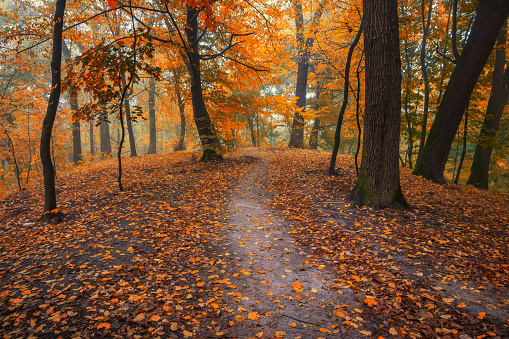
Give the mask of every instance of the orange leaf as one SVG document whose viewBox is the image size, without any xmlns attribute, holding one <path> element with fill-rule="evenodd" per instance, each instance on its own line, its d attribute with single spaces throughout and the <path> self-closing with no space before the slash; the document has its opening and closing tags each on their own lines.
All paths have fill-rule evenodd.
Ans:
<svg viewBox="0 0 509 339">
<path fill-rule="evenodd" d="M 486 312 L 480 312 L 478 318 L 482 320 L 485 316 L 486 314 Z"/>
<path fill-rule="evenodd" d="M 106 329 L 110 329 L 110 324 L 108 323 L 100 323 L 99 325 L 98 323 L 97 329 L 105 328 Z"/>
<path fill-rule="evenodd" d="M 377 305 L 377 301 L 374 298 L 370 297 L 366 297 L 364 300 L 365 303 L 370 307 L 374 306 L 372 305 Z"/>
<path fill-rule="evenodd" d="M 329 333 L 332 332 L 328 329 L 324 328 L 320 328 L 319 331 L 323 333 Z"/>
<path fill-rule="evenodd" d="M 116 0 L 108 0 L 108 4 L 111 9 L 115 9 L 117 7 L 117 3 Z"/>
<path fill-rule="evenodd" d="M 464 304 L 463 302 L 459 304 L 458 307 L 462 308 L 466 307 L 465 302 Z"/>
<path fill-rule="evenodd" d="M 257 312 L 250 312 L 252 313 L 248 313 L 248 318 L 252 320 L 258 320 L 259 318 L 259 314 L 258 316 Z"/>
<path fill-rule="evenodd" d="M 156 315 L 151 316 L 150 320 L 152 321 L 156 321 L 160 320 L 161 317 L 159 315 L 155 314 Z"/>
</svg>

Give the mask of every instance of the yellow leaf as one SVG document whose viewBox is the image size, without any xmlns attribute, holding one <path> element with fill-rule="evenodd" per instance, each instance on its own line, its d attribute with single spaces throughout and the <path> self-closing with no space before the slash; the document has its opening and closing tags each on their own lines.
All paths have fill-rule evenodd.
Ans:
<svg viewBox="0 0 509 339">
<path fill-rule="evenodd" d="M 177 324 L 178 323 L 172 323 L 171 325 L 171 329 L 172 331 L 176 331 L 178 329 Z"/>
<path fill-rule="evenodd" d="M 257 312 L 250 312 L 252 313 L 248 313 L 248 318 L 252 320 L 258 320 L 259 318 L 259 314 L 258 316 Z"/>
<path fill-rule="evenodd" d="M 260 333 L 256 333 L 255 336 L 258 337 L 262 337 L 263 336 L 263 332 L 258 332 Z"/>
<path fill-rule="evenodd" d="M 183 333 L 186 338 L 189 337 L 193 336 L 194 335 L 193 333 L 186 330 L 184 330 Z"/>
<path fill-rule="evenodd" d="M 365 330 L 361 330 L 363 331 L 360 331 L 360 333 L 365 334 L 363 335 L 369 336 L 373 333 Z"/>
<path fill-rule="evenodd" d="M 454 300 L 454 298 L 443 298 L 443 301 L 446 303 L 452 303 Z"/>
<path fill-rule="evenodd" d="M 314 288 L 313 288 L 310 290 L 314 293 L 315 293 L 319 292 Z"/>
<path fill-rule="evenodd" d="M 390 334 L 393 335 L 398 335 L 398 331 L 392 327 L 391 327 L 389 331 Z"/>
<path fill-rule="evenodd" d="M 144 313 L 141 313 L 137 315 L 134 319 L 135 323 L 136 322 L 142 321 L 145 317 Z"/>
<path fill-rule="evenodd" d="M 245 312 L 246 310 L 246 309 L 242 307 L 238 307 L 238 310 L 242 312 Z"/>
</svg>

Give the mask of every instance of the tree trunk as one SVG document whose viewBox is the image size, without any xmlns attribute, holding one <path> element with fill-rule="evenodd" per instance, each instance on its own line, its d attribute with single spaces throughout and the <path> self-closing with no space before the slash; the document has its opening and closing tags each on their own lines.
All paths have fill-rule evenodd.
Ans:
<svg viewBox="0 0 509 339">
<path fill-rule="evenodd" d="M 509 12 L 509 0 L 480 0 L 475 20 L 467 42 L 464 48 L 449 82 L 421 155 L 415 167 L 414 174 L 442 184 L 447 183 L 443 174 L 451 146 L 474 87 L 485 64 L 488 59 L 497 37 Z"/>
<path fill-rule="evenodd" d="M 407 123 L 409 137 L 408 138 L 408 150 L 407 148 L 408 155 L 409 167 L 411 170 L 413 165 L 412 161 L 413 145 L 412 122 L 410 118 L 409 111 L 409 104 L 410 84 L 412 76 L 412 68 L 410 64 L 410 59 L 408 53 L 408 47 L 409 46 L 405 45 L 406 72 L 406 76 L 404 96 L 404 110 L 405 116 Z M 423 121 L 423 128 L 425 125 Z"/>
<path fill-rule="evenodd" d="M 418 158 L 419 158 L 421 154 L 424 147 L 426 136 L 429 105 L 429 81 L 426 63 L 426 49 L 427 37 L 429 30 L 431 22 L 431 17 L 433 5 L 433 0 L 429 0 L 429 7 L 427 16 L 427 20 L 425 23 L 425 0 L 422 0 L 422 10 L 421 12 L 423 28 L 423 33 L 420 54 L 420 63 L 423 81 L 424 83 L 424 97 L 423 116 L 421 132 L 421 138 L 420 140 Z M 409 166 L 412 168 L 412 165 Z"/>
<path fill-rule="evenodd" d="M 111 156 L 112 152 L 110 135 L 109 122 L 105 121 L 101 121 L 100 126 L 100 143 L 101 155 L 103 158 L 106 157 Z"/>
<path fill-rule="evenodd" d="M 251 138 L 251 143 L 253 147 L 256 147 L 256 140 L 254 128 L 254 122 L 253 120 L 254 116 L 250 116 L 249 118 L 248 116 L 248 124 L 250 132 Z"/>
<path fill-rule="evenodd" d="M 77 96 L 77 91 L 73 88 L 70 89 L 69 98 L 70 106 L 73 118 L 72 127 L 73 149 L 73 156 L 72 160 L 75 165 L 82 162 L 81 136 L 80 129 L 80 123 L 75 116 L 79 108 Z M 62 41 L 62 52 L 66 60 L 70 65 L 70 71 L 72 71 L 72 54 L 65 41 Z"/>
<path fill-rule="evenodd" d="M 155 78 L 150 76 L 149 83 L 149 98 L 148 102 L 149 110 L 149 143 L 148 154 L 157 154 L 157 141 L 156 126 L 155 103 Z"/>
<path fill-rule="evenodd" d="M 178 84 L 176 83 L 175 87 L 175 91 L 176 93 L 180 116 L 180 133 L 179 140 L 178 144 L 174 150 L 175 151 L 181 151 L 186 149 L 184 142 L 185 141 L 186 127 L 185 106 L 185 104 L 182 98 Z"/>
<path fill-rule="evenodd" d="M 89 129 L 90 147 L 90 153 L 93 157 L 95 154 L 94 135 L 94 125 L 91 120 L 89 123 Z"/>
<path fill-rule="evenodd" d="M 455 184 L 458 184 L 459 179 L 462 167 L 466 153 L 467 142 L 468 132 L 468 106 L 465 112 L 465 119 L 463 137 L 463 145 L 457 172 L 454 181 Z"/>
<path fill-rule="evenodd" d="M 336 175 L 335 166 L 340 143 L 341 135 L 342 124 L 345 111 L 348 103 L 349 87 L 349 77 L 351 60 L 353 55 L 354 50 L 359 40 L 363 30 L 364 19 L 360 25 L 356 36 L 349 49 L 349 50 L 345 67 L 345 72 L 344 77 L 345 81 L 344 86 L 344 95 L 342 104 L 338 118 L 337 123 L 335 134 L 334 143 L 333 149 L 329 166 L 328 173 L 330 175 Z M 397 73 L 400 74 L 401 72 Z M 399 52 L 399 46 L 398 49 Z"/>
<path fill-rule="evenodd" d="M 466 183 L 484 189 L 488 189 L 488 180 L 490 161 L 494 139 L 506 104 L 509 97 L 509 65 L 504 71 L 504 67 L 506 59 L 506 53 L 504 48 L 498 48 L 496 51 L 495 63 L 492 83 L 491 92 L 486 111 L 485 117 L 477 143 L 469 178 Z M 506 44 L 507 40 L 507 21 L 504 25 L 504 29 L 500 32 L 497 45 L 502 46 Z"/>
<path fill-rule="evenodd" d="M 399 164 L 399 151 L 401 100 L 401 65 L 399 47 L 398 7 L 397 0 L 364 0 L 363 11 L 364 31 L 365 67 L 365 103 L 364 126 L 364 139 L 361 163 L 356 184 L 349 196 L 354 205 L 366 205 L 378 208 L 387 207 L 410 207 L 403 196 L 400 185 Z"/>
<path fill-rule="evenodd" d="M 45 197 L 44 209 L 42 219 L 47 220 L 56 219 L 60 221 L 62 217 L 62 213 L 57 210 L 55 182 L 55 171 L 51 156 L 51 140 L 52 130 L 54 123 L 59 102 L 61 89 L 61 69 L 62 47 L 62 32 L 66 0 L 57 0 L 55 7 L 55 15 L 53 21 L 53 47 L 51 64 L 52 84 L 46 114 L 43 123 L 41 135 L 40 150 L 40 154 L 43 170 Z"/>
<path fill-rule="evenodd" d="M 194 118 L 203 149 L 203 154 L 200 161 L 208 161 L 214 159 L 222 159 L 220 152 L 221 148 L 221 144 L 211 120 L 204 101 L 201 81 L 201 73 L 200 62 L 201 58 L 199 54 L 198 27 L 198 16 L 200 9 L 187 6 L 187 24 L 185 30 L 188 44 L 187 51 L 186 50 L 189 63 L 187 64 L 191 80 L 191 92 Z"/>
<path fill-rule="evenodd" d="M 129 92 L 127 88 L 125 95 L 124 106 L 125 104 L 126 121 L 128 133 L 130 148 L 130 156 L 132 157 L 136 157 L 137 155 L 134 133 L 132 123 L 130 105 L 129 96 Z M 122 75 L 122 79 L 123 89 L 124 87 L 125 89 L 126 85 L 125 73 L 123 73 Z"/>
<path fill-rule="evenodd" d="M 320 124 L 320 118 L 316 116 L 315 117 L 314 122 L 309 141 L 309 145 L 310 149 L 317 150 L 318 145 L 318 141 Z M 315 98 L 315 111 L 319 111 L 318 110 L 320 106 L 319 104 L 320 94 L 320 85 L 318 85 L 316 89 Z"/>
<path fill-rule="evenodd" d="M 73 162 L 75 165 L 81 163 L 82 161 L 81 135 L 80 130 L 80 124 L 79 120 L 75 116 L 72 124 L 73 148 Z M 77 93 L 72 91 L 70 98 L 70 105 L 73 115 L 79 110 L 78 104 Z"/>
<path fill-rule="evenodd" d="M 295 14 L 296 39 L 298 54 L 297 65 L 298 63 L 297 79 L 295 95 L 297 98 L 296 106 L 297 110 L 294 115 L 289 145 L 289 147 L 300 148 L 304 148 L 304 118 L 300 112 L 304 111 L 306 106 L 306 98 L 310 56 L 310 51 L 313 47 L 314 41 L 314 36 L 319 22 L 324 11 L 327 0 L 322 0 L 319 4 L 313 18 L 309 32 L 309 36 L 306 40 L 304 36 L 304 18 L 301 0 L 297 1 L 294 6 Z"/>
</svg>

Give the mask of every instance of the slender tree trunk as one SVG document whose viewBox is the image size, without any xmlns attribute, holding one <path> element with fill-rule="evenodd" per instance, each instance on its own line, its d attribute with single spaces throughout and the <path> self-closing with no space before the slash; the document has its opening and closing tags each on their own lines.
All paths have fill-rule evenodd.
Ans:
<svg viewBox="0 0 509 339">
<path fill-rule="evenodd" d="M 149 85 L 149 97 L 148 101 L 149 111 L 149 143 L 148 154 L 157 154 L 157 141 L 156 126 L 155 103 L 155 78 L 150 76 Z"/>
<path fill-rule="evenodd" d="M 355 156 L 354 155 L 355 161 L 356 173 L 357 177 L 359 175 L 358 158 L 359 153 L 361 144 L 361 134 L 362 132 L 360 122 L 360 101 L 361 85 L 360 80 L 361 82 L 360 73 L 361 75 L 361 70 L 360 65 L 361 67 L 362 57 L 364 56 L 364 52 L 363 52 L 360 59 L 358 64 L 356 73 L 357 83 L 356 108 L 356 122 L 358 134 L 357 135 L 357 142 Z"/>
<path fill-rule="evenodd" d="M 58 222 L 62 217 L 62 213 L 58 212 L 57 207 L 55 183 L 55 171 L 51 157 L 51 142 L 52 130 L 54 123 L 59 102 L 61 89 L 61 69 L 62 47 L 62 32 L 66 0 L 56 0 L 55 11 L 55 15 L 53 21 L 53 47 L 51 64 L 52 84 L 46 114 L 43 123 L 41 135 L 40 150 L 40 154 L 43 170 L 45 197 L 43 216 L 42 220 L 58 219 Z"/>
<path fill-rule="evenodd" d="M 111 156 L 112 152 L 110 133 L 109 122 L 105 121 L 101 121 L 100 126 L 100 145 L 101 155 L 103 158 L 106 157 Z"/>
<path fill-rule="evenodd" d="M 254 127 L 253 116 L 249 116 L 248 119 L 248 125 L 251 137 L 251 143 L 253 147 L 256 147 L 256 140 L 255 136 Z"/>
<path fill-rule="evenodd" d="M 318 141 L 320 124 L 320 118 L 317 116 L 315 116 L 313 127 L 310 136 L 309 145 L 310 149 L 317 150 L 318 145 Z M 316 89 L 315 96 L 315 112 L 316 110 L 317 112 L 320 107 L 319 103 L 320 95 L 320 85 L 318 85 Z"/>
<path fill-rule="evenodd" d="M 496 39 L 509 13 L 509 0 L 480 0 L 478 5 L 477 14 L 470 34 L 450 80 L 430 131 L 422 153 L 416 165 L 413 173 L 424 177 L 430 180 L 444 184 L 446 181 L 443 174 L 451 146 L 473 89 L 494 45 Z"/>
<path fill-rule="evenodd" d="M 400 185 L 399 166 L 399 153 L 401 98 L 401 65 L 399 47 L 398 4 L 397 0 L 364 0 L 363 8 L 365 63 L 365 94 L 364 137 L 362 157 L 356 184 L 349 196 L 354 205 L 364 205 L 373 206 L 378 208 L 395 206 L 410 207 L 403 196 Z"/>
<path fill-rule="evenodd" d="M 463 137 L 463 145 L 457 172 L 454 181 L 455 184 L 458 184 L 459 179 L 462 167 L 466 153 L 467 142 L 468 132 L 468 106 L 465 112 L 465 119 Z"/>
<path fill-rule="evenodd" d="M 89 125 L 89 129 L 90 147 L 90 153 L 93 157 L 95 154 L 94 135 L 94 125 L 90 120 Z"/>
<path fill-rule="evenodd" d="M 178 145 L 175 147 L 174 151 L 181 151 L 186 149 L 185 145 L 186 125 L 185 108 L 185 104 L 182 98 L 178 84 L 176 82 L 175 86 L 175 90 L 180 116 L 180 133 Z"/>
<path fill-rule="evenodd" d="M 422 10 L 421 12 L 423 28 L 423 33 L 420 54 L 420 63 L 423 81 L 424 83 L 424 97 L 423 116 L 421 132 L 421 138 L 420 140 L 418 158 L 419 158 L 421 154 L 424 147 L 426 136 L 429 105 L 429 82 L 426 61 L 426 49 L 427 37 L 429 30 L 431 22 L 431 17 L 433 5 L 433 0 L 429 0 L 429 7 L 427 16 L 427 20 L 425 23 L 425 0 L 422 0 Z"/>
<path fill-rule="evenodd" d="M 410 60 L 408 51 L 408 47 L 409 46 L 405 45 L 406 72 L 406 76 L 404 96 L 404 107 L 405 117 L 407 122 L 408 134 L 409 135 L 408 142 L 408 148 L 407 150 L 408 154 L 408 158 L 409 168 L 412 169 L 413 163 L 412 164 L 413 146 L 413 139 L 412 126 L 412 122 L 409 115 L 409 104 L 410 84 L 412 76 L 412 68 L 410 64 Z M 423 121 L 423 129 L 425 126 L 424 119 Z M 422 130 L 425 131 L 425 129 Z"/>
<path fill-rule="evenodd" d="M 71 88 L 69 95 L 70 108 L 71 108 L 73 120 L 72 125 L 73 152 L 73 156 L 72 160 L 75 165 L 80 163 L 82 160 L 81 136 L 80 129 L 80 123 L 78 119 L 77 121 L 76 114 L 79 109 L 77 94 L 77 90 Z M 62 41 L 62 53 L 67 63 L 69 63 L 70 70 L 68 71 L 71 72 L 72 70 L 72 54 L 65 41 Z"/>
<path fill-rule="evenodd" d="M 304 127 L 305 123 L 303 115 L 300 112 L 305 110 L 308 78 L 310 57 L 310 51 L 313 47 L 315 38 L 316 30 L 328 0 L 322 0 L 319 4 L 313 18 L 309 32 L 309 37 L 305 39 L 304 32 L 304 18 L 302 6 L 302 2 L 298 1 L 294 3 L 296 34 L 296 39 L 298 55 L 298 61 L 297 80 L 295 94 L 297 98 L 296 106 L 298 110 L 294 115 L 289 145 L 289 147 L 300 148 L 304 148 Z"/>
<path fill-rule="evenodd" d="M 134 133 L 132 123 L 132 122 L 129 97 L 128 88 L 125 95 L 124 106 L 125 104 L 126 121 L 128 133 L 130 148 L 130 156 L 132 157 L 136 157 L 137 155 Z M 122 74 L 122 83 L 124 88 L 126 87 L 126 83 L 125 74 L 126 73 Z"/>
<path fill-rule="evenodd" d="M 362 34 L 363 30 L 364 20 L 362 20 L 358 31 L 356 36 L 349 49 L 349 50 L 345 67 L 344 80 L 345 78 L 344 91 L 343 90 L 344 95 L 342 104 L 338 118 L 337 123 L 335 134 L 334 143 L 333 149 L 329 166 L 328 173 L 331 176 L 336 174 L 335 166 L 340 143 L 342 126 L 344 114 L 348 103 L 349 87 L 349 77 L 351 61 L 353 54 L 355 48 Z"/>
<path fill-rule="evenodd" d="M 451 38 L 452 52 L 456 62 L 460 60 L 460 55 L 457 48 L 457 8 L 458 0 L 453 0 L 452 13 L 452 23 Z"/>
<path fill-rule="evenodd" d="M 198 20 L 199 8 L 192 8 L 187 6 L 187 25 L 185 30 L 189 46 L 187 49 L 187 54 L 189 62 L 187 65 L 189 70 L 191 81 L 191 93 L 192 99 L 194 120 L 199 134 L 203 150 L 203 154 L 200 160 L 205 162 L 214 159 L 223 159 L 220 153 L 221 147 L 220 142 L 207 110 L 203 96 L 200 62 L 201 58 L 199 54 L 198 27 Z"/>
<path fill-rule="evenodd" d="M 79 120 L 75 117 L 72 123 L 73 147 L 73 163 L 78 164 L 82 162 L 82 154 L 81 139 L 80 124 Z M 78 110 L 78 101 L 76 92 L 72 92 L 70 98 L 70 105 L 73 116 Z"/>
<path fill-rule="evenodd" d="M 509 97 L 509 66 L 504 70 L 504 66 L 506 59 L 506 53 L 504 48 L 498 48 L 496 51 L 495 64 L 492 83 L 491 92 L 483 124 L 479 135 L 469 176 L 467 183 L 483 189 L 488 189 L 489 183 L 488 178 L 493 142 L 495 138 L 503 112 Z M 502 46 L 506 44 L 507 40 L 507 21 L 499 35 L 497 45 Z"/>
</svg>

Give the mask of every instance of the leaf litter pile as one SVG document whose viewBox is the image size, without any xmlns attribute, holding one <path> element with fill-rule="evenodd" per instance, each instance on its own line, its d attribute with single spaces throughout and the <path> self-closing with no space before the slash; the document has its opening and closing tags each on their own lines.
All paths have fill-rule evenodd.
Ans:
<svg viewBox="0 0 509 339">
<path fill-rule="evenodd" d="M 232 301 L 240 287 L 230 281 L 233 263 L 222 247 L 228 198 L 239 180 L 253 165 L 240 153 L 227 155 L 225 161 L 206 164 L 196 162 L 190 152 L 126 159 L 126 192 L 119 193 L 115 184 L 117 171 L 113 160 L 75 169 L 59 176 L 57 188 L 60 208 L 66 213 L 65 222 L 58 224 L 36 222 L 42 207 L 43 193 L 40 186 L 8 197 L 0 202 L 0 331 L 3 338 L 192 338 L 245 338 L 235 331 L 239 322 L 257 321 L 260 315 L 237 316 Z M 507 196 L 458 185 L 443 187 L 413 176 L 402 169 L 402 187 L 406 198 L 414 207 L 413 211 L 350 208 L 345 198 L 355 181 L 355 169 L 351 157 L 338 158 L 339 176 L 331 178 L 325 175 L 328 153 L 288 150 L 252 151 L 271 162 L 264 184 L 270 197 L 268 207 L 285 219 L 288 231 L 316 264 L 337 273 L 332 290 L 353 292 L 366 316 L 377 323 L 378 330 L 358 332 L 367 337 L 456 338 L 500 338 L 509 336 L 509 276 L 507 239 L 509 200 Z M 353 306 L 342 305 L 329 314 L 344 328 L 357 329 L 358 323 Z M 284 337 L 284 332 L 277 331 L 270 337 Z"/>
</svg>

